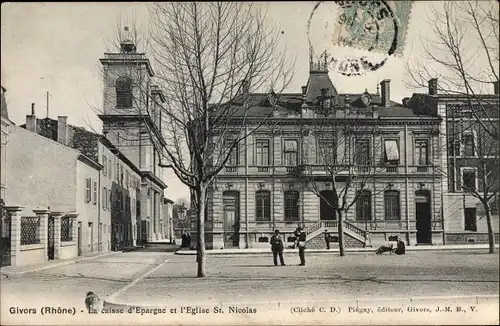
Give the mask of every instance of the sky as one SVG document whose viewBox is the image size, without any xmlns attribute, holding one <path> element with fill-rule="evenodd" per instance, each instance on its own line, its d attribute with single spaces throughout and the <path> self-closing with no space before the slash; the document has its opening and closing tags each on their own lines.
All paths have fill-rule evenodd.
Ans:
<svg viewBox="0 0 500 326">
<path fill-rule="evenodd" d="M 26 115 L 30 113 L 31 103 L 35 103 L 36 116 L 47 117 L 46 92 L 50 93 L 48 115 L 53 118 L 65 114 L 70 124 L 101 130 L 101 125 L 95 111 L 102 107 L 102 78 L 99 68 L 99 61 L 106 49 L 107 40 L 112 39 L 120 16 L 135 14 L 138 21 L 147 22 L 148 16 L 147 4 L 129 2 L 117 3 L 3 3 L 1 10 L 1 85 L 7 89 L 6 96 L 10 119 L 18 125 L 24 123 Z M 365 89 L 375 94 L 377 84 L 384 79 L 391 79 L 391 100 L 398 102 L 420 89 L 408 88 L 404 62 L 421 54 L 420 40 L 431 31 L 425 19 L 431 2 L 415 1 L 413 5 L 402 56 L 390 58 L 382 68 L 364 75 L 347 77 L 331 72 L 330 77 L 340 93 L 362 93 Z M 282 31 L 280 41 L 287 46 L 289 56 L 296 59 L 294 78 L 286 91 L 297 92 L 307 83 L 309 64 L 307 23 L 315 2 L 274 2 L 267 4 L 268 21 L 278 24 Z M 166 172 L 168 188 L 165 195 L 173 200 L 189 196 L 188 189 L 170 172 Z M 321 31 L 311 31 L 311 37 L 317 39 L 322 40 Z"/>
</svg>

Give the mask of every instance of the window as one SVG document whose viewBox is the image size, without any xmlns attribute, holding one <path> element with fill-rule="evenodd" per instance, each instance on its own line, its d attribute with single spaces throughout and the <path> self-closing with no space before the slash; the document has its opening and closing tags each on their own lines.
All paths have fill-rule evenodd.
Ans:
<svg viewBox="0 0 500 326">
<path fill-rule="evenodd" d="M 111 180 L 112 178 L 112 162 L 111 158 L 108 162 L 108 176 Z"/>
<path fill-rule="evenodd" d="M 285 221 L 298 221 L 299 219 L 299 192 L 295 191 L 285 191 L 284 195 L 285 205 L 284 210 L 285 208 Z"/>
<path fill-rule="evenodd" d="M 268 166 L 269 164 L 269 140 L 265 139 L 257 139 L 256 142 L 256 165 L 261 166 Z"/>
<path fill-rule="evenodd" d="M 131 108 L 132 106 L 132 81 L 130 78 L 126 77 L 121 77 L 117 79 L 116 84 L 116 104 L 117 108 L 125 109 L 126 108 Z"/>
<path fill-rule="evenodd" d="M 102 199 L 102 207 L 105 211 L 107 208 L 107 188 L 105 187 L 103 188 Z"/>
<path fill-rule="evenodd" d="M 415 143 L 415 161 L 416 165 L 427 165 L 428 163 L 428 140 L 416 140 Z"/>
<path fill-rule="evenodd" d="M 296 166 L 297 164 L 298 159 L 297 140 L 284 140 L 284 146 L 283 150 L 284 156 L 284 165 L 287 166 Z"/>
<path fill-rule="evenodd" d="M 336 162 L 336 143 L 334 139 L 321 139 L 318 143 L 318 153 L 319 151 L 317 158 L 318 163 L 321 163 L 325 165 L 334 165 Z"/>
<path fill-rule="evenodd" d="M 371 220 L 371 192 L 366 190 L 363 190 L 359 195 L 356 201 L 356 220 L 367 221 L 367 220 Z"/>
<path fill-rule="evenodd" d="M 450 141 L 449 139 L 448 148 L 448 155 L 453 156 L 460 156 L 460 142 L 457 138 L 456 140 L 453 135 L 451 135 L 452 139 Z"/>
<path fill-rule="evenodd" d="M 123 180 L 124 182 L 123 178 L 124 179 L 123 166 L 124 165 L 120 164 L 120 175 L 119 173 L 120 178 L 119 181 L 122 186 L 123 184 Z"/>
<path fill-rule="evenodd" d="M 476 174 L 475 170 L 471 169 L 464 169 L 462 172 L 462 188 L 465 188 L 465 190 L 475 190 L 476 188 Z"/>
<path fill-rule="evenodd" d="M 269 221 L 270 219 L 270 192 L 268 191 L 262 190 L 256 192 L 256 220 L 259 221 Z"/>
<path fill-rule="evenodd" d="M 112 208 L 112 193 L 111 189 L 108 189 L 108 209 L 111 210 Z"/>
<path fill-rule="evenodd" d="M 85 202 L 87 202 L 87 203 L 91 201 L 91 180 L 90 178 L 86 178 L 85 181 Z"/>
<path fill-rule="evenodd" d="M 398 191 L 393 190 L 389 190 L 384 192 L 385 219 L 388 220 L 399 220 L 400 218 L 400 196 Z"/>
<path fill-rule="evenodd" d="M 98 185 L 96 181 L 94 181 L 93 184 L 93 204 L 96 205 L 97 203 L 98 189 Z"/>
<path fill-rule="evenodd" d="M 355 163 L 358 165 L 370 165 L 370 155 L 370 143 L 369 139 L 358 139 L 356 140 L 355 149 Z"/>
<path fill-rule="evenodd" d="M 102 157 L 103 163 L 103 172 L 104 176 L 106 176 L 108 171 L 107 162 L 107 157 L 103 155 Z"/>
<path fill-rule="evenodd" d="M 125 172 L 125 180 L 127 188 L 130 186 L 129 172 L 127 169 Z"/>
<path fill-rule="evenodd" d="M 73 241 L 73 219 L 67 216 L 63 216 L 61 219 L 61 242 L 68 242 Z"/>
<path fill-rule="evenodd" d="M 391 165 L 398 165 L 399 163 L 399 148 L 397 140 L 385 140 L 384 143 L 384 153 L 385 163 Z"/>
<path fill-rule="evenodd" d="M 467 231 L 477 231 L 476 216 L 476 208 L 465 208 L 464 213 L 464 230 Z"/>
<path fill-rule="evenodd" d="M 238 166 L 239 164 L 239 158 L 238 143 L 234 144 L 235 140 L 233 139 L 227 139 L 225 143 L 225 149 L 223 153 L 225 153 L 222 155 L 229 155 L 228 161 L 227 161 L 226 165 L 229 166 Z M 230 148 L 234 145 L 232 149 Z"/>
<path fill-rule="evenodd" d="M 116 163 L 116 181 L 119 182 L 120 178 L 120 166 L 119 161 L 116 157 L 115 159 Z"/>
<path fill-rule="evenodd" d="M 464 151 L 463 155 L 466 156 L 474 156 L 474 146 L 475 146 L 474 142 L 474 138 L 473 134 L 464 134 L 463 137 Z"/>
</svg>

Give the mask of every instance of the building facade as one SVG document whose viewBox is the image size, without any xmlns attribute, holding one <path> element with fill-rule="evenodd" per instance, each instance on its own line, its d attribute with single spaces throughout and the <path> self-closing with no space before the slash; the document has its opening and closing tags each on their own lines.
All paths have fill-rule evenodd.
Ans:
<svg viewBox="0 0 500 326">
<path fill-rule="evenodd" d="M 441 199 L 442 187 L 440 170 L 443 145 L 439 136 L 441 119 L 437 114 L 418 114 L 405 103 L 400 104 L 390 100 L 390 80 L 381 81 L 381 93 L 339 94 L 329 77 L 326 63 L 311 64 L 309 78 L 301 93 L 273 94 L 243 94 L 244 104 L 252 115 L 247 117 L 248 131 L 265 121 L 258 129 L 247 137 L 233 150 L 225 168 L 221 171 L 210 193 L 206 234 L 208 248 L 240 248 L 268 246 L 270 235 L 275 228 L 283 232 L 286 243 L 293 244 L 293 231 L 298 226 L 305 227 L 310 248 L 324 246 L 323 234 L 326 228 L 338 242 L 336 210 L 331 205 L 331 198 L 345 190 L 347 206 L 342 209 L 347 246 L 368 246 L 389 241 L 400 235 L 409 244 L 442 244 L 444 239 Z"/>
<path fill-rule="evenodd" d="M 495 235 L 495 243 L 498 243 L 499 206 L 499 173 L 498 169 L 500 165 L 498 136 L 499 114 L 499 101 L 498 82 L 494 83 L 492 94 L 481 94 L 470 97 L 463 94 L 439 94 L 438 79 L 430 79 L 428 94 L 414 94 L 408 100 L 409 105 L 417 111 L 429 114 L 437 114 L 443 117 L 444 121 L 440 128 L 441 145 L 446 149 L 442 155 L 443 211 L 446 244 L 488 243 L 487 221 L 485 207 L 479 198 L 485 198 L 485 202 L 489 203 L 492 227 Z"/>
</svg>

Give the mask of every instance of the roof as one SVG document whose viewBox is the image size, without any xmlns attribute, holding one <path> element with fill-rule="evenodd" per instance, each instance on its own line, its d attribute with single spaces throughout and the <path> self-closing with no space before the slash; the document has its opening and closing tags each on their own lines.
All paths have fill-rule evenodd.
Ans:
<svg viewBox="0 0 500 326">
<path fill-rule="evenodd" d="M 8 112 L 5 95 L 6 91 L 6 90 L 2 85 L 1 88 L 1 117 L 8 119 L 9 119 Z"/>
<path fill-rule="evenodd" d="M 83 127 L 79 127 L 68 124 L 68 144 L 67 146 L 77 150 L 87 157 L 97 162 L 99 159 L 97 155 L 98 151 L 97 144 L 100 142 L 109 149 L 123 161 L 128 166 L 135 172 L 142 176 L 141 171 L 115 146 L 104 136 L 95 132 L 87 130 Z M 37 119 L 38 134 L 52 140 L 57 141 L 58 137 L 58 121 L 48 117 L 47 118 Z M 26 128 L 26 124 L 22 124 L 20 128 Z"/>
<path fill-rule="evenodd" d="M 329 89 L 332 97 L 334 100 L 334 105 L 342 105 L 342 97 L 340 97 L 328 74 L 328 71 L 310 71 L 309 78 L 306 87 L 306 102 L 316 104 L 319 97 L 322 96 L 322 89 Z"/>
</svg>

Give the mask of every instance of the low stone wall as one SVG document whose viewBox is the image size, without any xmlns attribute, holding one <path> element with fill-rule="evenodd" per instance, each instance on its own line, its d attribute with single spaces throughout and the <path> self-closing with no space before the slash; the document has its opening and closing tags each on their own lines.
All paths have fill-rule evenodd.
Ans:
<svg viewBox="0 0 500 326">
<path fill-rule="evenodd" d="M 488 244 L 488 233 L 445 233 L 446 245 L 457 244 Z M 495 233 L 495 244 L 499 243 L 499 233 Z"/>
</svg>

